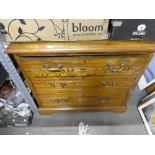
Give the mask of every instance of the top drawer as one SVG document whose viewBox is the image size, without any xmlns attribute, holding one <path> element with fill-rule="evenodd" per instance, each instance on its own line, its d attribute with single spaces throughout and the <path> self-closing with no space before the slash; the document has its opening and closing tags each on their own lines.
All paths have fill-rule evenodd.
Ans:
<svg viewBox="0 0 155 155">
<path fill-rule="evenodd" d="M 145 56 L 146 55 L 135 55 L 133 56 L 128 55 L 124 56 L 89 56 L 69 57 L 21 57 L 21 64 L 24 70 L 27 74 L 27 76 L 32 77 L 44 77 L 63 76 L 82 76 L 103 75 L 130 75 L 135 76 L 141 72 L 143 70 L 147 60 Z"/>
</svg>

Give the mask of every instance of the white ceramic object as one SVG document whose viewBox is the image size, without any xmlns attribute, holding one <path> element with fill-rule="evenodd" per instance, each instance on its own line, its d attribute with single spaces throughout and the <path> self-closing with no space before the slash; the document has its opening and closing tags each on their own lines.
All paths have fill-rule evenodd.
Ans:
<svg viewBox="0 0 155 155">
<path fill-rule="evenodd" d="M 17 109 L 18 111 L 22 111 L 26 109 L 28 109 L 29 105 L 25 103 L 20 103 L 22 104 L 18 105 Z"/>
<path fill-rule="evenodd" d="M 5 106 L 5 110 L 9 112 L 12 112 L 14 108 L 12 107 L 14 106 L 8 105 L 6 104 Z"/>
<path fill-rule="evenodd" d="M 31 114 L 31 113 L 30 109 L 26 109 L 22 111 L 19 111 L 17 114 L 22 117 L 26 116 L 30 116 Z"/>
</svg>

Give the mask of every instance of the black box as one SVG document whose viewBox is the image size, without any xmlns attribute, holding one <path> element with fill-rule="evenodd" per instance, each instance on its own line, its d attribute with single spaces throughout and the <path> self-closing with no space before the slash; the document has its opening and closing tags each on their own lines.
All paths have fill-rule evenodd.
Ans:
<svg viewBox="0 0 155 155">
<path fill-rule="evenodd" d="M 8 74 L 4 68 L 0 62 L 0 88 L 8 76 Z"/>
<path fill-rule="evenodd" d="M 114 40 L 142 40 L 155 41 L 155 19 L 114 19 L 112 20 L 111 21 L 111 39 Z"/>
</svg>

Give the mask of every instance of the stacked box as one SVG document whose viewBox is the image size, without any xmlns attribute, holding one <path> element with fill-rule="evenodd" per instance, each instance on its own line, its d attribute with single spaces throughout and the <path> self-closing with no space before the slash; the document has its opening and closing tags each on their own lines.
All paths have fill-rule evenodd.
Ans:
<svg viewBox="0 0 155 155">
<path fill-rule="evenodd" d="M 111 20 L 112 25 L 111 28 L 111 39 L 114 40 L 142 40 L 151 41 L 155 41 L 155 19 L 114 19 L 116 20 Z"/>
<path fill-rule="evenodd" d="M 0 19 L 0 30 L 2 34 L 4 39 L 2 40 L 6 41 L 21 42 L 43 41 L 67 41 L 86 40 L 100 40 L 107 39 L 108 37 L 108 28 L 109 20 L 105 19 L 11 19 L 13 20 L 7 19 Z"/>
</svg>

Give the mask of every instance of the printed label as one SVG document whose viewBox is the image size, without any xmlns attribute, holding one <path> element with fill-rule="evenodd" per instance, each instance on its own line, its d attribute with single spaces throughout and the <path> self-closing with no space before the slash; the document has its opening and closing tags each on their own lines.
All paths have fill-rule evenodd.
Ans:
<svg viewBox="0 0 155 155">
<path fill-rule="evenodd" d="M 146 35 L 146 30 L 145 32 L 146 28 L 146 25 L 145 24 L 141 24 L 137 26 L 137 31 L 135 31 L 131 34 L 134 35 Z"/>
</svg>

